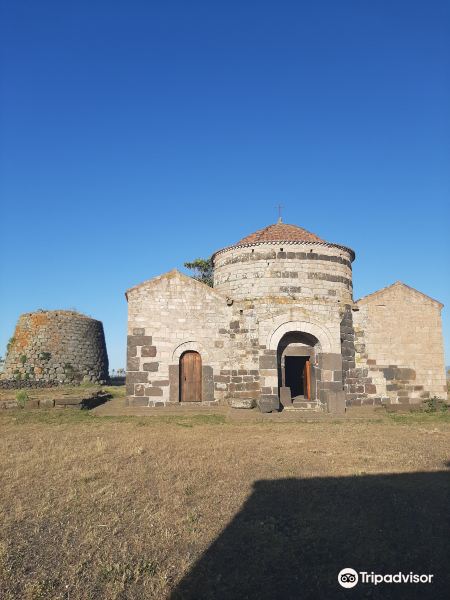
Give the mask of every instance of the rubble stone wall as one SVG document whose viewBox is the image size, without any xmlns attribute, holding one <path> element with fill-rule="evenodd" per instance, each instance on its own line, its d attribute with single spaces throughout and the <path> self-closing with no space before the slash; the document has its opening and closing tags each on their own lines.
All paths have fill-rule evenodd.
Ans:
<svg viewBox="0 0 450 600">
<path fill-rule="evenodd" d="M 5 366 L 1 379 L 19 382 L 29 386 L 36 382 L 79 383 L 83 381 L 102 383 L 108 381 L 108 359 L 102 322 L 76 312 L 75 311 L 41 311 L 23 314 L 19 319 L 13 335 L 8 344 Z"/>
</svg>

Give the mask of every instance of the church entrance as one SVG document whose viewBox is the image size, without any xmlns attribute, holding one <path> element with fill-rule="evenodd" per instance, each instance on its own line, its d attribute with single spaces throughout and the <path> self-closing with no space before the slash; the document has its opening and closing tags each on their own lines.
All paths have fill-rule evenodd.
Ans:
<svg viewBox="0 0 450 600">
<path fill-rule="evenodd" d="M 309 358 L 305 356 L 286 356 L 285 361 L 285 384 L 291 391 L 291 397 L 294 398 L 301 396 L 308 400 L 311 398 L 310 365 Z"/>
<path fill-rule="evenodd" d="M 180 358 L 180 402 L 201 402 L 202 398 L 202 363 L 200 353 L 193 351 L 185 351 Z"/>
<path fill-rule="evenodd" d="M 279 397 L 284 407 L 292 405 L 296 407 L 303 408 L 307 407 L 304 403 L 317 401 L 316 378 L 316 360 L 318 345 L 318 339 L 311 335 L 300 331 L 292 331 L 285 334 L 279 342 L 277 350 L 277 362 Z"/>
<path fill-rule="evenodd" d="M 285 386 L 290 388 L 291 392 L 291 397 L 294 398 L 301 396 L 310 401 L 311 395 L 310 372 L 310 362 L 309 357 L 301 356 L 285 356 Z"/>
</svg>

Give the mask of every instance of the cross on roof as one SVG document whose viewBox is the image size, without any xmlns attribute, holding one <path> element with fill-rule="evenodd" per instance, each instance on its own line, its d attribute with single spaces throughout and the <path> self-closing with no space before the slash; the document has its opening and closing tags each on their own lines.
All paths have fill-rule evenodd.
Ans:
<svg viewBox="0 0 450 600">
<path fill-rule="evenodd" d="M 284 207 L 284 205 L 280 204 L 279 203 L 276 207 L 278 210 L 278 223 L 282 223 L 282 210 Z"/>
</svg>

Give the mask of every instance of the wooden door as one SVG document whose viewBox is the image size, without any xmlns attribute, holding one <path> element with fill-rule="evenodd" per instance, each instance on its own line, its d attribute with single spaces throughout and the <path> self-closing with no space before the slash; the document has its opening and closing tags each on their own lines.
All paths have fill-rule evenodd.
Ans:
<svg viewBox="0 0 450 600">
<path fill-rule="evenodd" d="M 187 351 L 180 357 L 180 398 L 181 402 L 192 402 L 201 401 L 202 397 L 202 370 L 201 357 L 199 353 L 194 351 Z"/>
<path fill-rule="evenodd" d="M 304 397 L 308 400 L 312 399 L 311 398 L 311 387 L 310 366 L 310 359 L 305 362 L 303 373 L 303 374 Z"/>
</svg>

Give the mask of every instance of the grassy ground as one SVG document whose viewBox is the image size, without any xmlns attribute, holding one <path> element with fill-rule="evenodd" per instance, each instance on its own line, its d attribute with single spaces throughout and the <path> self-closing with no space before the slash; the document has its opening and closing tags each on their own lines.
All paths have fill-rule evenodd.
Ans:
<svg viewBox="0 0 450 600">
<path fill-rule="evenodd" d="M 432 592 L 437 599 L 445 588 L 444 564 L 448 535 L 450 419 L 446 414 L 388 415 L 369 420 L 306 423 L 231 421 L 224 414 L 162 415 L 150 418 L 126 416 L 102 417 L 87 411 L 22 411 L 0 413 L 0 450 L 3 464 L 0 473 L 0 599 L 122 599 L 207 598 L 228 600 L 250 598 L 340 598 L 335 574 L 345 566 L 390 573 L 401 569 L 435 573 L 438 581 Z M 379 586 L 357 597 L 390 598 L 393 589 Z M 428 589 L 416 586 L 407 592 L 403 586 L 401 598 L 427 597 Z"/>
<path fill-rule="evenodd" d="M 73 396 L 75 397 L 97 391 L 102 387 L 90 383 L 77 386 L 73 385 L 67 385 L 54 387 L 42 388 L 5 389 L 0 389 L 0 400 L 9 400 L 15 399 L 20 392 L 24 392 L 30 399 L 52 399 L 60 397 L 62 395 Z M 108 390 L 117 388 L 112 387 L 107 387 Z M 123 389 L 123 386 L 117 389 Z"/>
</svg>

